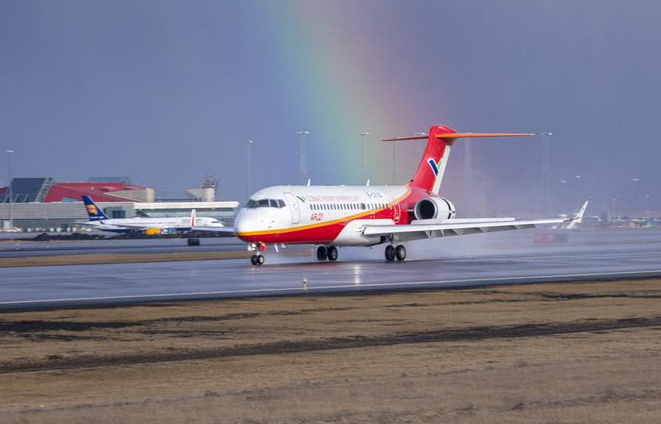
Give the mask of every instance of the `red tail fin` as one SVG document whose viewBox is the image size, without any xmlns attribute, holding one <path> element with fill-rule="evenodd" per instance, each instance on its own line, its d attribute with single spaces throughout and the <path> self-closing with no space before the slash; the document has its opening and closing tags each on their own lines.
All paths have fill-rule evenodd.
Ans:
<svg viewBox="0 0 661 424">
<path fill-rule="evenodd" d="M 420 188 L 438 194 L 442 180 L 447 164 L 451 147 L 457 138 L 509 137 L 520 136 L 532 136 L 532 133 L 458 133 L 453 129 L 444 125 L 431 126 L 428 136 L 412 136 L 387 139 L 383 141 L 397 141 L 404 140 L 429 139 L 421 161 L 414 177 L 409 186 Z"/>
<path fill-rule="evenodd" d="M 429 132 L 427 145 L 422 157 L 421 161 L 410 185 L 416 187 L 438 194 L 451 148 L 452 144 L 454 140 L 447 140 L 437 137 L 440 135 L 453 134 L 457 132 L 453 129 L 446 126 L 437 125 L 430 128 Z"/>
</svg>

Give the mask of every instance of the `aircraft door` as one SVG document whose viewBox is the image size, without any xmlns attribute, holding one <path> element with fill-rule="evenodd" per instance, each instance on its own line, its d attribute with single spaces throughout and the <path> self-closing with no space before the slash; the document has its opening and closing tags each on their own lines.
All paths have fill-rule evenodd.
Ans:
<svg viewBox="0 0 661 424">
<path fill-rule="evenodd" d="M 292 223 L 295 224 L 299 223 L 300 219 L 300 209 L 296 198 L 290 193 L 284 193 L 285 200 L 289 206 L 291 213 L 292 219 Z"/>
</svg>

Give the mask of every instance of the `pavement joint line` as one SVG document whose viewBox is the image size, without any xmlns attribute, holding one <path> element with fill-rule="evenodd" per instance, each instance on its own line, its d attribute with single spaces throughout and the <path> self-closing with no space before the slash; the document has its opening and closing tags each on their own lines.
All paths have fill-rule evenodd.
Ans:
<svg viewBox="0 0 661 424">
<path fill-rule="evenodd" d="M 481 283 L 532 280 L 543 280 L 573 278 L 619 276 L 623 277 L 648 274 L 652 276 L 656 274 L 661 274 L 661 269 L 653 270 L 613 272 L 566 274 L 493 278 L 482 278 L 447 280 L 436 280 L 409 282 L 405 282 L 354 284 L 344 284 L 346 285 L 308 287 L 308 293 L 313 290 L 346 289 L 350 288 L 355 289 L 367 287 L 382 287 L 423 285 L 440 285 L 444 286 L 463 283 Z M 112 296 L 34 300 L 28 300 L 6 301 L 0 302 L 0 306 L 28 304 L 41 304 L 63 302 L 103 301 L 141 299 L 175 298 L 196 296 L 251 293 L 302 292 L 301 287 L 291 287 L 289 288 L 273 288 L 238 290 L 179 293 L 134 295 Z"/>
</svg>

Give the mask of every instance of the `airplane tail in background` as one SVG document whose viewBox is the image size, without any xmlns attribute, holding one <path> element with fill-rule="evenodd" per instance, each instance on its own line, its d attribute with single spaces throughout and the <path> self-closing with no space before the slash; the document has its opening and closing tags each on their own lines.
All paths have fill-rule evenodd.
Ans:
<svg viewBox="0 0 661 424">
<path fill-rule="evenodd" d="M 413 136 L 390 138 L 382 141 L 402 141 L 411 140 L 428 139 L 428 143 L 418 168 L 414 177 L 410 182 L 410 186 L 420 188 L 438 194 L 446 167 L 452 145 L 456 139 L 461 138 L 507 137 L 524 136 L 531 136 L 534 134 L 528 133 L 458 133 L 453 129 L 444 125 L 437 125 L 431 127 L 428 135 L 420 136 Z"/>
<path fill-rule="evenodd" d="M 194 209 L 191 210 L 190 223 L 190 227 L 193 228 L 196 226 L 196 210 Z"/>
<path fill-rule="evenodd" d="M 82 196 L 83 201 L 90 220 L 91 221 L 99 221 L 103 220 L 108 219 L 102 208 L 95 203 L 89 196 Z"/>
</svg>

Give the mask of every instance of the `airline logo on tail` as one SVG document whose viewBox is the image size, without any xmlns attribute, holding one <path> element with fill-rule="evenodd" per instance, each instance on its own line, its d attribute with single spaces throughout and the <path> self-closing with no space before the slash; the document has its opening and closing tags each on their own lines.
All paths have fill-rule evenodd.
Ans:
<svg viewBox="0 0 661 424">
<path fill-rule="evenodd" d="M 99 212 L 96 205 L 92 204 L 88 205 L 86 205 L 86 207 L 88 214 L 93 215 L 98 215 L 99 213 Z"/>
<path fill-rule="evenodd" d="M 91 221 L 98 221 L 103 220 L 108 218 L 100 207 L 88 196 L 82 196 L 83 201 L 85 205 L 86 210 Z"/>
<path fill-rule="evenodd" d="M 429 158 L 428 161 L 428 163 L 431 169 L 435 176 L 436 178 L 438 175 L 441 161 L 440 159 L 437 165 L 436 161 L 433 159 L 435 158 Z"/>
</svg>

